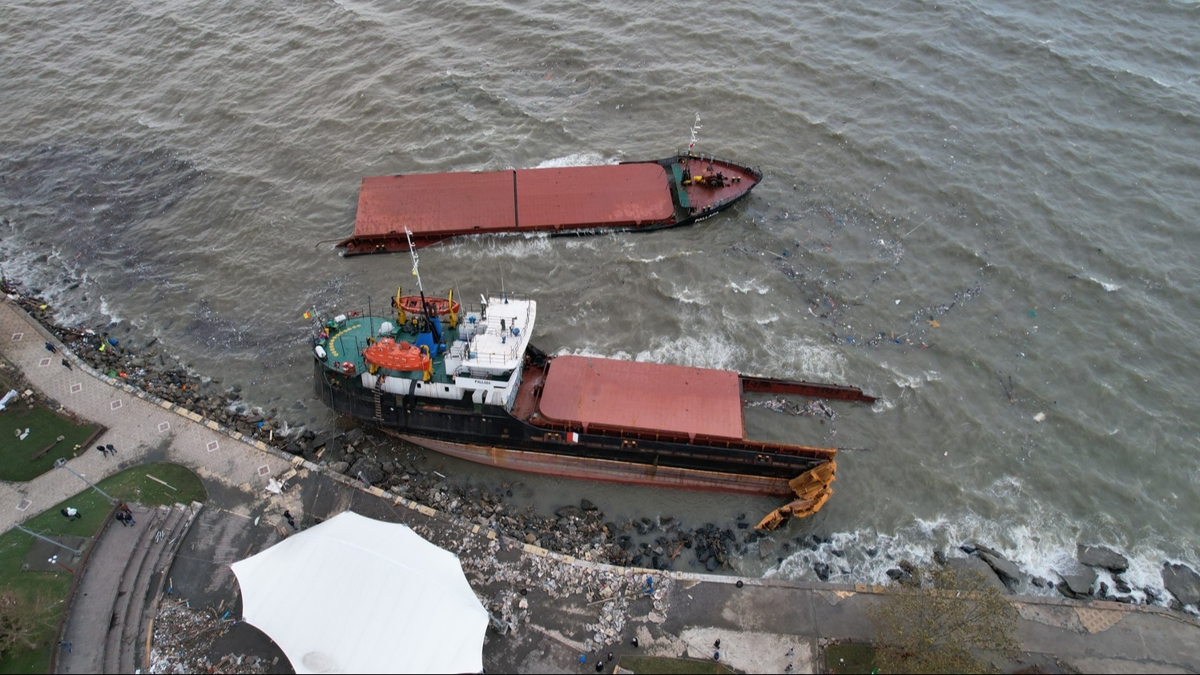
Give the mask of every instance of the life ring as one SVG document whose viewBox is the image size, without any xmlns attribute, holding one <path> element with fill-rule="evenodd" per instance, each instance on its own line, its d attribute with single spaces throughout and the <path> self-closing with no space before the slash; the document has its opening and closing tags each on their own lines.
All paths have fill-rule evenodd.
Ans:
<svg viewBox="0 0 1200 675">
<path fill-rule="evenodd" d="M 347 313 L 347 314 L 349 318 L 357 318 L 361 316 L 361 311 L 359 310 L 352 310 Z"/>
<path fill-rule="evenodd" d="M 351 362 L 342 362 L 340 368 L 340 369 L 343 374 L 350 375 L 354 374 L 356 370 L 355 364 Z"/>
</svg>

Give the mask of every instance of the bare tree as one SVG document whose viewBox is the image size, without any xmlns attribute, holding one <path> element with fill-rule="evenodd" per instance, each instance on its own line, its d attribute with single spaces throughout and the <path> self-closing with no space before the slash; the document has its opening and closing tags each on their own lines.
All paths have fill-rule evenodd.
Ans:
<svg viewBox="0 0 1200 675">
<path fill-rule="evenodd" d="M 933 569 L 915 569 L 912 581 L 898 586 L 873 609 L 872 616 L 876 631 L 876 663 L 882 672 L 921 673 L 981 673 L 995 671 L 989 657 L 1011 658 L 1019 648 L 1014 636 L 1018 612 L 998 589 L 977 572 L 960 572 L 946 566 Z"/>
<path fill-rule="evenodd" d="M 0 657 L 6 657 L 17 651 L 38 647 L 37 635 L 43 621 L 46 603 L 40 599 L 32 600 L 18 593 L 7 591 L 0 594 Z"/>
</svg>

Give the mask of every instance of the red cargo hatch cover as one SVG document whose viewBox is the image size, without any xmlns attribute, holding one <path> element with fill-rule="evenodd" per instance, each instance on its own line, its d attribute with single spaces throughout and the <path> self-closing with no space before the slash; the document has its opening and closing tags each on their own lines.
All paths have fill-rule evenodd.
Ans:
<svg viewBox="0 0 1200 675">
<path fill-rule="evenodd" d="M 516 170 L 518 222 L 520 229 L 541 229 L 559 226 L 614 226 L 637 225 L 666 221 L 675 214 L 666 169 L 655 163 L 627 164 Z"/>
<path fill-rule="evenodd" d="M 651 432 L 656 431 L 737 439 L 743 439 L 743 423 L 739 376 L 736 372 L 580 356 L 557 356 L 550 364 L 539 406 L 539 413 L 550 420 L 583 427 L 628 428 Z"/>
<path fill-rule="evenodd" d="M 515 230 L 514 171 L 506 170 L 489 172 L 466 172 L 367 177 L 362 182 L 355 227 L 355 237 L 403 233 L 406 226 L 415 234 L 428 233 L 463 234 Z"/>
</svg>

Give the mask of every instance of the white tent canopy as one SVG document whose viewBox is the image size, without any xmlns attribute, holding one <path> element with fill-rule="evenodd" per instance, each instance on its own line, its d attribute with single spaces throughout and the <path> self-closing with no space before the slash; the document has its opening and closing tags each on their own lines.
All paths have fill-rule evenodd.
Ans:
<svg viewBox="0 0 1200 675">
<path fill-rule="evenodd" d="M 280 646 L 298 673 L 482 673 L 482 647 L 489 616 L 466 580 L 457 557 L 422 538 L 405 525 L 381 522 L 347 511 L 292 536 L 262 552 L 231 565 L 242 589 L 244 620 L 259 628 Z"/>
</svg>

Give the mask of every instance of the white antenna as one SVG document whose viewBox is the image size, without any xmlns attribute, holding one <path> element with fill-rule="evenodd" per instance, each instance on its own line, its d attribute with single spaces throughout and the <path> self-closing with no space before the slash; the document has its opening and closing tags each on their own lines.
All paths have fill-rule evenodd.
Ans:
<svg viewBox="0 0 1200 675">
<path fill-rule="evenodd" d="M 697 134 L 698 130 L 702 128 L 700 124 L 701 116 L 698 112 L 695 115 L 695 121 L 690 130 L 690 143 L 688 147 L 690 151 L 696 144 L 698 140 Z"/>
<path fill-rule="evenodd" d="M 412 275 L 417 277 L 418 289 L 423 297 L 423 288 L 419 273 L 419 261 L 418 256 L 412 243 L 411 232 L 406 225 L 405 231 L 410 253 L 413 263 Z"/>
</svg>

